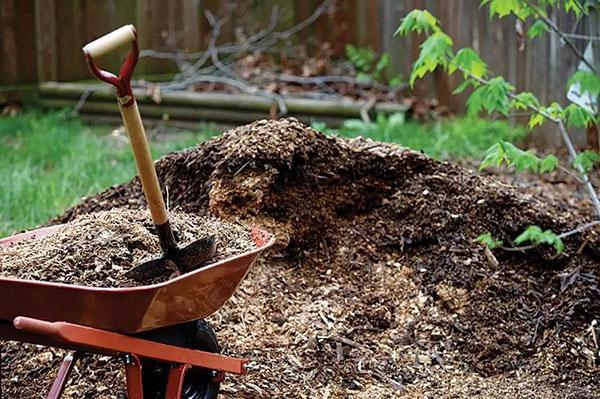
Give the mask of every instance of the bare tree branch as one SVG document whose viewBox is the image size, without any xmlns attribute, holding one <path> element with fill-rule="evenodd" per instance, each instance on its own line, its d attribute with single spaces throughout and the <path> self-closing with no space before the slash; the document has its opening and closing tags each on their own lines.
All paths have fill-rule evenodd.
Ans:
<svg viewBox="0 0 600 399">
<path fill-rule="evenodd" d="M 600 41 L 600 37 L 596 36 L 585 35 L 570 33 L 564 33 L 564 36 L 569 38 L 587 41 Z"/>
<path fill-rule="evenodd" d="M 549 28 L 556 34 L 557 34 L 564 43 L 570 48 L 573 53 L 595 73 L 598 74 L 595 68 L 590 62 L 586 60 L 583 54 L 556 24 L 546 16 L 545 12 L 541 9 L 535 5 L 528 1 L 528 5 L 533 9 L 536 14 L 546 25 Z"/>
</svg>

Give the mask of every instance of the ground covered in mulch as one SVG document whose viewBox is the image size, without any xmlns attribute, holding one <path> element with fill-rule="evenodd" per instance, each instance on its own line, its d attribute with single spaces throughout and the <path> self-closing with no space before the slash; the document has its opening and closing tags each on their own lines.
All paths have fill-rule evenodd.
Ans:
<svg viewBox="0 0 600 399">
<path fill-rule="evenodd" d="M 193 149 L 169 155 L 156 163 L 160 179 L 169 189 L 169 202 L 183 211 L 248 224 L 259 224 L 277 235 L 277 244 L 250 274 L 229 303 L 211 319 L 225 352 L 252 358 L 250 375 L 229 379 L 222 387 L 223 397 L 239 398 L 308 397 L 355 398 L 483 398 L 597 398 L 600 387 L 599 327 L 594 321 L 600 313 L 598 234 L 592 231 L 568 238 L 566 252 L 558 256 L 545 246 L 526 253 L 487 251 L 472 239 L 487 231 L 507 242 L 531 223 L 562 232 L 584 221 L 585 217 L 560 201 L 541 201 L 539 195 L 523 194 L 512 186 L 452 164 L 437 162 L 423 155 L 394 146 L 360 139 L 350 140 L 327 137 L 290 119 L 273 122 L 260 121 L 228 132 Z M 140 183 L 136 179 L 83 201 L 55 221 L 64 222 L 92 212 L 118 207 L 136 209 L 144 206 Z M 80 397 L 104 390 L 100 397 L 119 397 L 120 372 L 96 357 L 88 362 L 96 367 L 89 384 L 77 379 L 69 397 Z M 12 374 L 26 367 L 26 355 L 48 356 L 49 350 L 21 350 L 2 366 Z M 35 379 L 38 388 L 51 378 L 50 368 L 35 371 L 20 378 Z M 79 369 L 83 376 L 93 372 L 85 365 Z"/>
</svg>

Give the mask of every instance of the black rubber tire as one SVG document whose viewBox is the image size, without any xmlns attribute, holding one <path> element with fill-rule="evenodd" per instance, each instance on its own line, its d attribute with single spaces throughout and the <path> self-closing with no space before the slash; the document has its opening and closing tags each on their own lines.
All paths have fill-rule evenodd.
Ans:
<svg viewBox="0 0 600 399">
<path fill-rule="evenodd" d="M 191 322 L 163 328 L 140 334 L 140 337 L 162 343 L 214 353 L 220 353 L 220 347 L 215 333 L 209 323 L 204 320 L 199 320 Z M 182 391 L 181 399 L 217 399 L 220 383 L 213 381 L 214 373 L 210 370 L 195 368 L 190 368 L 186 374 Z M 171 365 L 167 363 L 150 359 L 142 359 L 142 376 L 144 399 L 164 399 L 169 369 Z"/>
</svg>

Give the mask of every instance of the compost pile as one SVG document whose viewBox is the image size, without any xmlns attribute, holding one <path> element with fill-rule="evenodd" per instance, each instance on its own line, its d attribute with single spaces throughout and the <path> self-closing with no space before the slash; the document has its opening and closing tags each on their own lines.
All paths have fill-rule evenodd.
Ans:
<svg viewBox="0 0 600 399">
<path fill-rule="evenodd" d="M 479 397 L 596 398 L 600 387 L 598 347 L 600 305 L 598 236 L 593 232 L 571 236 L 561 256 L 544 246 L 526 253 L 487 250 L 472 239 L 487 231 L 507 242 L 531 223 L 561 232 L 581 222 L 567 206 L 556 208 L 510 186 L 449 163 L 437 162 L 419 153 L 363 139 L 348 140 L 324 136 L 292 119 L 276 121 L 259 121 L 228 132 L 193 149 L 168 155 L 156 164 L 161 182 L 169 188 L 170 203 L 186 212 L 217 217 L 246 224 L 255 223 L 275 233 L 278 240 L 268 256 L 258 263 L 229 303 L 210 319 L 226 353 L 252 358 L 250 375 L 239 378 L 230 377 L 221 387 L 224 398 L 298 398 L 302 397 L 345 398 L 462 398 Z M 74 396 L 118 397 L 122 373 L 105 359 L 91 358 L 79 371 L 82 376 L 69 391 Z M 144 206 L 140 182 L 136 179 L 83 201 L 54 222 L 69 221 L 86 214 L 115 207 L 136 209 Z M 39 385 L 52 377 L 48 367 L 25 375 L 26 354 L 35 358 L 54 353 L 29 346 L 4 367 Z"/>
</svg>

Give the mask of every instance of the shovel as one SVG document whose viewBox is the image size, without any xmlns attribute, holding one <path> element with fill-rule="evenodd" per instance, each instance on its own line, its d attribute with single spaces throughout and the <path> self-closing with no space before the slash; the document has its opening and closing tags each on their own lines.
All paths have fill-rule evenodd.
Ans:
<svg viewBox="0 0 600 399">
<path fill-rule="evenodd" d="M 128 133 L 147 204 L 157 233 L 162 251 L 161 257 L 145 261 L 126 272 L 127 277 L 140 281 L 149 280 L 173 271 L 173 264 L 180 273 L 186 273 L 201 266 L 215 254 L 215 239 L 213 235 L 205 237 L 191 243 L 184 247 L 180 247 L 176 241 L 169 220 L 168 214 L 152 159 L 138 107 L 130 85 L 133 71 L 138 60 L 138 48 L 136 31 L 133 25 L 126 25 L 106 35 L 89 43 L 82 48 L 91 72 L 99 79 L 115 87 L 118 104 L 124 125 Z M 99 69 L 93 60 L 126 43 L 131 43 L 132 47 L 117 76 L 112 73 Z"/>
</svg>

